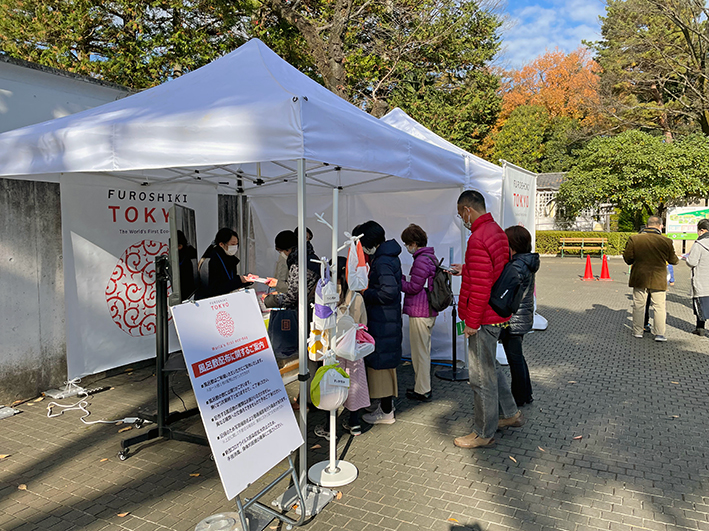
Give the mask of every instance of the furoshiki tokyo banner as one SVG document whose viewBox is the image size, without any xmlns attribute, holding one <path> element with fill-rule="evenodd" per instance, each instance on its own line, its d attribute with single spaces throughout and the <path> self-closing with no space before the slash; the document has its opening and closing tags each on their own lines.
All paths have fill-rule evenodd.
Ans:
<svg viewBox="0 0 709 531">
<path fill-rule="evenodd" d="M 503 168 L 503 173 L 501 225 L 503 229 L 515 225 L 519 225 L 526 228 L 532 236 L 532 247 L 534 251 L 535 237 L 535 224 L 536 174 L 520 168 L 504 161 Z"/>
<path fill-rule="evenodd" d="M 155 257 L 167 253 L 169 234 L 168 211 L 173 204 L 178 203 L 195 210 L 199 242 L 188 242 L 202 253 L 217 231 L 217 189 L 211 185 L 163 184 L 156 183 L 146 186 L 115 177 L 80 174 L 63 174 L 60 179 L 65 285 L 67 353 L 67 369 L 69 378 L 81 377 L 155 356 Z M 171 344 L 176 344 L 176 337 L 171 327 Z"/>
<path fill-rule="evenodd" d="M 209 443 L 228 499 L 233 498 L 304 443 L 279 371 L 254 290 L 247 290 L 171 307 L 184 356 Z"/>
</svg>

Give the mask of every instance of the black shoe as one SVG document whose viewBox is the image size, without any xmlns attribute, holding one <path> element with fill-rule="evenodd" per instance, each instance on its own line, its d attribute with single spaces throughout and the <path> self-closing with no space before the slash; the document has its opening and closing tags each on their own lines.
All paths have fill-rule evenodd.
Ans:
<svg viewBox="0 0 709 531">
<path fill-rule="evenodd" d="M 416 392 L 412 389 L 407 389 L 406 393 L 406 397 L 411 400 L 426 401 L 430 401 L 432 398 L 432 392 L 430 391 L 424 394 L 420 394 Z"/>
<path fill-rule="evenodd" d="M 699 336 L 703 336 L 704 334 L 704 329 L 702 328 L 696 328 L 692 333 L 697 335 Z"/>
<path fill-rule="evenodd" d="M 644 332 L 651 333 L 651 329 L 649 325 L 645 325 L 643 329 Z"/>
</svg>

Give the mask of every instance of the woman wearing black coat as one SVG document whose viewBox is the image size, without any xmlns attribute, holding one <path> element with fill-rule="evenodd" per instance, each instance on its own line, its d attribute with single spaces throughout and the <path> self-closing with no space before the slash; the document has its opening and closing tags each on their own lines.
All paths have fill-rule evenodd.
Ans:
<svg viewBox="0 0 709 531">
<path fill-rule="evenodd" d="M 362 419 L 371 424 L 393 424 L 395 420 L 393 408 L 393 398 L 398 395 L 396 368 L 400 363 L 402 352 L 401 280 L 402 276 L 400 259 L 401 247 L 395 240 L 385 240 L 385 230 L 373 220 L 353 228 L 353 236 L 362 235 L 360 240 L 365 254 L 369 255 L 369 263 L 370 267 L 368 288 L 362 293 L 367 311 L 368 329 L 375 341 L 375 351 L 365 358 L 370 398 L 380 400 L 378 408 L 370 413 L 363 415 Z"/>
<path fill-rule="evenodd" d="M 250 285 L 236 270 L 240 260 L 234 256 L 238 253 L 239 238 L 234 230 L 227 228 L 223 228 L 218 231 L 212 244 L 204 253 L 200 262 L 200 272 L 207 262 L 208 266 L 208 280 L 207 285 L 201 285 L 199 299 L 213 297 L 225 294 Z"/>
<path fill-rule="evenodd" d="M 534 297 L 535 275 L 540 266 L 539 253 L 531 253 L 531 234 L 522 226 L 513 226 L 504 230 L 508 237 L 511 253 L 511 260 L 520 277 L 523 296 L 518 311 L 511 317 L 508 327 L 502 329 L 500 340 L 504 348 L 509 364 L 511 376 L 511 390 L 517 405 L 521 406 L 533 402 L 532 389 L 528 368 L 523 354 L 522 343 L 525 334 L 532 330 L 534 315 Z"/>
</svg>

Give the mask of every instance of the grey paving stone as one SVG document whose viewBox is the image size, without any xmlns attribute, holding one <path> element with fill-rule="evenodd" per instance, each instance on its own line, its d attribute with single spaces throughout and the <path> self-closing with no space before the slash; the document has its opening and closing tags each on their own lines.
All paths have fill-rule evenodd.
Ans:
<svg viewBox="0 0 709 531">
<path fill-rule="evenodd" d="M 709 456 L 705 446 L 709 428 L 695 421 L 697 412 L 709 409 L 709 339 L 692 335 L 693 317 L 687 292 L 689 275 L 681 263 L 676 269 L 676 284 L 668 293 L 668 343 L 658 345 L 649 337 L 634 339 L 631 333 L 626 267 L 618 259 L 610 259 L 612 282 L 579 282 L 584 264 L 577 258 L 544 258 L 537 277 L 538 311 L 550 321 L 549 330 L 526 335 L 523 343 L 533 382 L 535 402 L 523 409 L 528 421 L 524 427 L 497 432 L 497 448 L 473 451 L 456 448 L 451 440 L 472 427 L 472 393 L 466 383 L 433 379 L 434 401 L 420 405 L 398 397 L 395 425 L 373 427 L 349 443 L 346 458 L 360 468 L 358 481 L 340 489 L 344 495 L 305 526 L 314 531 L 379 529 L 508 530 L 546 531 L 708 529 L 709 520 Z M 212 513 L 235 510 L 235 504 L 226 500 L 208 449 L 174 441 L 145 444 L 124 463 L 115 458 L 122 437 L 117 426 L 93 426 L 87 429 L 71 414 L 48 420 L 40 406 L 24 406 L 23 414 L 0 421 L 0 448 L 12 457 L 0 462 L 0 528 L 68 530 L 75 526 L 96 530 L 187 530 Z M 100 418 L 119 418 L 154 406 L 154 381 L 149 368 L 105 380 L 115 389 L 92 397 L 91 412 Z M 194 401 L 184 374 L 175 376 L 176 391 L 190 404 Z M 414 372 L 408 363 L 398 369 L 400 390 L 412 386 Z M 327 449 L 311 450 L 310 464 L 325 459 Z M 311 427 L 325 421 L 325 412 L 312 412 Z M 185 421 L 190 430 L 201 430 L 200 420 Z M 119 512 L 131 512 L 124 520 L 115 516 Z M 20 482 L 28 485 L 28 491 L 17 491 Z M 286 488 L 283 482 L 268 500 Z M 298 389 L 292 384 L 287 390 L 294 396 Z M 182 407 L 175 398 L 172 408 Z"/>
</svg>

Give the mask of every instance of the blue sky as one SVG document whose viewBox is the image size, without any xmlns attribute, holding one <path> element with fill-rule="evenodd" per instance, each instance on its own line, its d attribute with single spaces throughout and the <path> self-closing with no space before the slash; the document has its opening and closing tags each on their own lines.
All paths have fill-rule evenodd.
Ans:
<svg viewBox="0 0 709 531">
<path fill-rule="evenodd" d="M 599 15 L 605 14 L 605 0 L 507 0 L 497 11 L 507 18 L 501 31 L 503 48 L 495 64 L 507 68 L 518 68 L 542 54 L 547 50 L 558 48 L 566 52 L 572 51 L 578 48 L 583 40 L 598 40 L 600 36 L 600 28 Z"/>
</svg>

